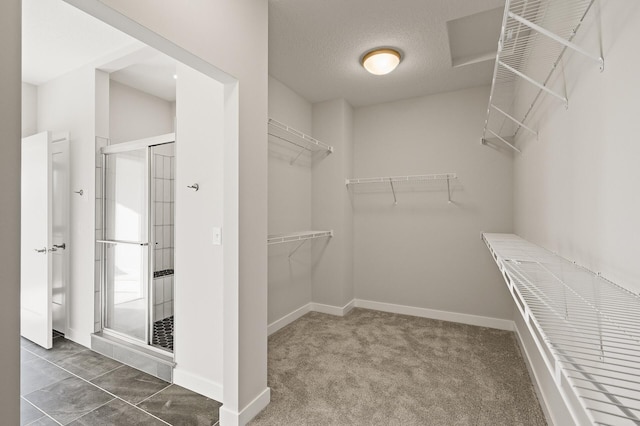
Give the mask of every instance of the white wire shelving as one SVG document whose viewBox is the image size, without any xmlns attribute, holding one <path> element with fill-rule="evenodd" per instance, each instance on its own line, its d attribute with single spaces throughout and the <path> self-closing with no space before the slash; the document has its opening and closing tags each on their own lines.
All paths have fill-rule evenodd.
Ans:
<svg viewBox="0 0 640 426">
<path fill-rule="evenodd" d="M 513 234 L 483 234 L 483 238 L 499 268 L 535 343 L 567 404 L 575 417 L 577 408 L 594 425 L 640 425 L 640 297 L 594 273 L 572 263 Z M 585 424 L 575 419 L 577 424 Z"/>
<path fill-rule="evenodd" d="M 285 234 L 279 234 L 269 235 L 267 241 L 268 245 L 301 241 L 306 240 L 314 239 L 318 238 L 333 237 L 333 231 L 331 230 L 329 231 L 304 231 Z"/>
<path fill-rule="evenodd" d="M 268 235 L 267 243 L 269 245 L 296 242 L 300 243 L 288 254 L 290 259 L 307 241 L 320 238 L 329 238 L 333 237 L 333 230 L 328 231 L 303 231 L 285 234 L 278 234 Z"/>
<path fill-rule="evenodd" d="M 297 160 L 304 151 L 310 151 L 312 152 L 323 151 L 328 154 L 333 153 L 333 147 L 310 136 L 287 125 L 271 118 L 268 118 L 268 135 L 277 139 L 287 142 L 296 146 L 302 150 L 297 155 L 292 161 L 292 165 Z"/>
<path fill-rule="evenodd" d="M 364 184 L 389 184 L 394 198 L 394 204 L 397 204 L 397 198 L 394 184 L 405 183 L 415 183 L 431 181 L 446 180 L 447 184 L 448 200 L 451 203 L 451 185 L 450 181 L 457 178 L 456 173 L 443 173 L 439 174 L 412 175 L 398 176 L 378 177 L 356 178 L 346 179 L 345 182 L 346 186 Z"/>
<path fill-rule="evenodd" d="M 573 40 L 595 0 L 507 0 L 498 47 L 487 114 L 484 126 L 482 141 L 483 145 L 497 140 L 505 144 L 515 151 L 520 152 L 515 140 L 521 130 L 531 132 L 537 139 L 537 130 L 526 124 L 535 106 L 544 94 L 553 96 L 568 106 L 567 96 L 551 86 L 550 82 L 567 49 L 577 52 L 591 59 L 604 70 L 604 60 L 600 53 L 590 52 L 575 44 Z M 523 98 L 516 101 L 516 93 Z M 520 85 L 525 85 L 525 91 Z"/>
</svg>

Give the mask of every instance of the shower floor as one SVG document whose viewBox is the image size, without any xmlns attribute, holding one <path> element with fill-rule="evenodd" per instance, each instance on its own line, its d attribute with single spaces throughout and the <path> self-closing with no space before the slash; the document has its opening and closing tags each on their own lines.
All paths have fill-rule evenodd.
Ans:
<svg viewBox="0 0 640 426">
<path fill-rule="evenodd" d="M 173 316 L 154 322 L 154 327 L 152 343 L 153 345 L 162 347 L 171 351 L 173 351 L 173 341 L 174 321 L 174 317 Z"/>
</svg>

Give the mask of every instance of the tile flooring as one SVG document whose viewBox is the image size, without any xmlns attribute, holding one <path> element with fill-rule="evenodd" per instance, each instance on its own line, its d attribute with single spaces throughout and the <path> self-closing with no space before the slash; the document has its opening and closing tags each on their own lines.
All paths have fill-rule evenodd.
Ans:
<svg viewBox="0 0 640 426">
<path fill-rule="evenodd" d="M 129 425 L 181 425 L 206 426 L 217 425 L 220 403 L 142 372 L 96 353 L 59 335 L 54 333 L 53 349 L 46 350 L 25 339 L 21 340 L 21 425 L 41 426 L 58 425 L 88 426 Z"/>
</svg>

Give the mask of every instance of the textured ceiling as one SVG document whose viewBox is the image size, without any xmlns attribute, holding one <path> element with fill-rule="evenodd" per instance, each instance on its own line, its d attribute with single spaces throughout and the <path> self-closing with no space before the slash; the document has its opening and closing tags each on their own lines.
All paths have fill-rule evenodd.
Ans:
<svg viewBox="0 0 640 426">
<path fill-rule="evenodd" d="M 343 97 L 354 106 L 359 106 L 490 84 L 493 70 L 493 60 L 485 60 L 453 68 L 447 22 L 477 14 L 484 20 L 482 13 L 505 5 L 503 0 L 269 0 L 269 73 L 311 102 L 316 102 Z M 366 51 L 379 46 L 398 47 L 403 53 L 403 61 L 393 73 L 385 76 L 371 76 L 359 65 L 359 59 Z M 460 38 L 456 39 L 457 48 L 472 56 L 481 55 L 486 47 L 474 42 L 474 31 L 467 31 L 470 45 L 467 49 Z M 492 34 L 495 52 L 500 28 L 488 20 L 487 31 Z M 474 29 L 478 27 L 477 23 L 468 28 Z"/>
</svg>

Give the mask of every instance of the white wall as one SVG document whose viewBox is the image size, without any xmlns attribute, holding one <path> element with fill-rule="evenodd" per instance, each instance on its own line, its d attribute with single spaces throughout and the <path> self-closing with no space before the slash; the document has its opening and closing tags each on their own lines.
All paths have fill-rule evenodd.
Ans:
<svg viewBox="0 0 640 426">
<path fill-rule="evenodd" d="M 245 423 L 270 399 L 266 381 L 267 371 L 267 250 L 265 242 L 267 231 L 267 67 L 268 13 L 266 1 L 239 2 L 234 0 L 196 0 L 187 4 L 168 1 L 146 0 L 132 2 L 125 0 L 67 0 L 97 14 L 117 26 L 143 35 L 147 43 L 165 53 L 176 53 L 165 42 L 146 33 L 138 24 L 156 32 L 165 39 L 182 47 L 197 56 L 182 55 L 187 59 L 206 68 L 211 64 L 237 79 L 237 84 L 225 76 L 225 131 L 224 210 L 225 224 L 223 249 L 225 253 L 223 356 L 224 367 L 223 380 L 224 391 L 221 424 Z M 110 6 L 133 21 L 123 21 L 110 11 L 103 9 L 103 5 Z M 218 282 L 216 286 L 222 287 L 224 283 Z M 234 142 L 239 136 L 239 145 Z"/>
<path fill-rule="evenodd" d="M 605 72 L 600 72 L 597 64 L 576 53 L 567 52 L 561 70 L 551 82 L 557 90 L 567 91 L 569 102 L 568 110 L 554 98 L 545 95 L 527 123 L 539 132 L 538 141 L 523 133 L 517 142 L 522 151 L 514 160 L 514 227 L 517 234 L 605 277 L 637 293 L 640 289 L 640 265 L 637 261 L 640 207 L 637 195 L 637 183 L 640 179 L 640 169 L 637 164 L 640 153 L 640 146 L 636 141 L 640 128 L 640 122 L 637 118 L 637 100 L 640 95 L 638 73 L 640 58 L 637 42 L 640 38 L 640 5 L 635 2 L 621 2 L 613 0 L 597 1 L 573 42 L 596 54 L 601 47 L 605 62 Z M 541 371 L 538 382 L 543 391 L 554 392 L 552 378 L 539 358 L 532 357 L 533 368 Z M 566 418 L 566 409 L 550 401 L 549 408 L 553 417 Z M 536 353 L 536 347 L 530 342 L 526 351 Z M 526 344 L 530 339 L 528 332 L 524 332 Z"/>
<path fill-rule="evenodd" d="M 575 41 L 589 51 L 598 52 L 601 42 L 605 61 L 605 70 L 601 73 L 595 63 L 574 53 L 568 55 L 563 69 L 569 98 L 568 109 L 548 95 L 538 107 L 531 123 L 539 132 L 539 141 L 526 136 L 518 141 L 523 151 L 515 160 L 515 231 L 522 237 L 551 250 L 636 292 L 640 292 L 640 264 L 637 259 L 640 230 L 640 203 L 637 196 L 637 183 L 640 179 L 640 168 L 637 163 L 640 153 L 640 145 L 636 140 L 640 130 L 640 121 L 637 117 L 637 101 L 640 95 L 638 76 L 640 57 L 636 42 L 640 39 L 640 7 L 637 3 L 602 0 L 588 16 L 588 22 L 581 28 Z"/>
<path fill-rule="evenodd" d="M 355 265 L 355 298 L 502 319 L 512 318 L 512 302 L 494 263 L 481 240 L 481 232 L 512 232 L 512 159 L 508 156 L 479 144 L 478 129 L 482 129 L 485 116 L 489 86 L 470 89 L 360 108 L 355 111 L 354 177 L 371 177 L 456 172 L 459 180 L 453 182 L 452 203 L 447 203 L 446 181 L 410 186 L 396 185 L 398 204 L 394 205 L 389 185 L 353 188 Z"/>
<path fill-rule="evenodd" d="M 68 244 L 70 266 L 68 336 L 72 340 L 89 347 L 90 343 L 90 334 L 94 331 L 95 313 L 94 307 L 95 299 L 94 277 L 95 195 L 96 71 L 91 67 L 84 67 L 39 86 L 38 91 L 38 131 L 70 132 L 70 183 L 71 191 L 83 190 L 83 197 L 71 192 L 70 201 L 70 240 Z"/>
<path fill-rule="evenodd" d="M 313 104 L 313 136 L 334 148 L 334 152 L 314 164 L 312 176 L 312 220 L 313 228 L 319 230 L 334 230 L 334 236 L 330 239 L 319 240 L 313 245 L 312 260 L 313 264 L 312 277 L 312 299 L 316 303 L 342 308 L 353 299 L 353 211 L 344 182 L 352 174 L 353 128 L 353 109 L 345 100 L 340 99 Z"/>
<path fill-rule="evenodd" d="M 182 64 L 178 64 L 177 102 L 179 106 L 177 120 L 180 131 L 176 145 L 176 210 L 175 225 L 177 231 L 175 237 L 175 362 L 174 379 L 177 384 L 183 385 L 218 400 L 222 399 L 223 367 L 222 349 L 223 335 L 223 288 L 219 283 L 223 282 L 223 258 L 222 247 L 212 245 L 212 229 L 223 225 L 224 111 L 224 86 L 204 75 Z M 197 192 L 186 187 L 197 182 L 200 188 Z"/>
<path fill-rule="evenodd" d="M 22 122 L 22 137 L 30 136 L 37 133 L 37 86 L 23 82 L 22 85 L 22 110 L 21 108 L 22 116 L 21 120 Z"/>
<path fill-rule="evenodd" d="M 268 184 L 268 234 L 277 234 L 311 230 L 311 164 L 313 157 L 305 151 L 293 164 L 291 163 L 300 153 L 301 148 L 273 137 L 269 137 Z M 299 308 L 311 302 L 311 246 L 316 242 L 306 242 L 289 259 L 289 255 L 299 243 L 278 244 L 269 246 L 268 253 L 268 323 L 272 323 Z M 307 134 L 311 134 L 312 116 L 312 105 L 296 93 L 273 77 L 269 77 L 269 117 Z"/>
<path fill-rule="evenodd" d="M 109 115 L 110 119 L 109 128 L 110 143 L 115 144 L 174 132 L 175 103 L 170 102 L 115 81 L 111 79 L 109 89 Z"/>
<path fill-rule="evenodd" d="M 0 49 L 3 59 L 0 63 L 0 94 L 0 132 L 2 151 L 0 158 L 0 195 L 3 201 L 0 205 L 0 265 L 3 275 L 0 303 L 0 338 L 2 342 L 0 361 L 3 366 L 3 376 L 0 382 L 0 410 L 3 422 L 7 424 L 19 424 L 20 418 L 19 400 L 20 376 L 19 324 L 20 320 L 20 168 L 21 129 L 20 122 L 21 74 L 21 47 L 20 43 L 21 25 L 21 2 L 17 0 L 10 0 L 0 3 L 0 25 L 3 35 L 0 39 Z"/>
</svg>

